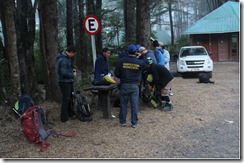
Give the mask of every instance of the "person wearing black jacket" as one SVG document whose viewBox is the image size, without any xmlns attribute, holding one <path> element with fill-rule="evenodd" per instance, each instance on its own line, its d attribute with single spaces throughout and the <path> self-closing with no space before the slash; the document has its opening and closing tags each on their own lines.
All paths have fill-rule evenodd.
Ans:
<svg viewBox="0 0 244 163">
<path fill-rule="evenodd" d="M 72 92 L 74 91 L 73 87 L 74 77 L 75 75 L 73 71 L 73 67 L 71 58 L 74 57 L 74 56 L 76 52 L 76 47 L 72 45 L 69 45 L 66 50 L 58 55 L 56 60 L 56 64 L 58 80 L 59 86 L 61 90 L 62 94 L 62 101 L 60 118 L 61 122 L 67 122 L 69 119 L 69 117 L 73 117 L 75 115 L 72 108 L 71 107 L 71 102 Z"/>
<path fill-rule="evenodd" d="M 173 109 L 169 96 L 169 91 L 172 85 L 172 84 L 174 77 L 170 71 L 164 66 L 159 64 L 154 64 L 151 57 L 148 57 L 147 60 L 148 65 L 149 63 L 148 71 L 152 76 L 151 80 L 150 78 L 147 79 L 149 83 L 148 83 L 150 88 L 151 87 L 155 86 L 156 90 L 159 91 L 156 95 L 161 106 L 163 110 L 167 111 Z"/>
</svg>

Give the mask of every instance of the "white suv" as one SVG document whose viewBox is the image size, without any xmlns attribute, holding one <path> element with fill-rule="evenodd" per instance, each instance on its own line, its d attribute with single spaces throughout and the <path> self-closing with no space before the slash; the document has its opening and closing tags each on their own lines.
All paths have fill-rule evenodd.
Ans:
<svg viewBox="0 0 244 163">
<path fill-rule="evenodd" d="M 177 61 L 177 72 L 183 75 L 184 75 L 187 73 L 199 73 L 204 72 L 208 73 L 210 78 L 212 77 L 213 66 L 213 62 L 208 53 L 206 49 L 202 46 L 185 46 L 180 49 L 180 50 Z"/>
</svg>

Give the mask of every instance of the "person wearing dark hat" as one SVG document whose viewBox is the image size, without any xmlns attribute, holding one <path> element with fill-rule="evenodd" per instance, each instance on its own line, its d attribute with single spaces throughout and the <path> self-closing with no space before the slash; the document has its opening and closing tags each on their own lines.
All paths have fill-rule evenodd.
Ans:
<svg viewBox="0 0 244 163">
<path fill-rule="evenodd" d="M 174 77 L 170 71 L 164 66 L 159 64 L 154 64 L 151 57 L 148 57 L 147 60 L 149 74 L 151 74 L 151 76 L 149 75 L 147 79 L 148 84 L 148 88 L 149 86 L 151 88 L 155 86 L 155 90 L 159 91 L 160 92 L 156 92 L 157 100 L 156 100 L 159 106 L 160 107 L 165 111 L 169 111 L 173 109 L 173 107 L 169 97 L 169 91 L 172 85 L 172 84 Z"/>
<path fill-rule="evenodd" d="M 165 63 L 164 52 L 162 48 L 160 46 L 159 42 L 156 40 L 154 40 L 153 43 L 154 49 L 155 47 L 154 54 L 157 61 L 157 65 L 158 64 L 164 65 Z"/>
<path fill-rule="evenodd" d="M 135 45 L 132 44 L 127 47 L 128 52 L 128 56 L 121 58 L 116 64 L 114 73 L 116 77 L 120 79 L 120 94 L 119 92 L 120 101 L 119 122 L 121 126 L 126 126 L 126 117 L 128 112 L 128 108 L 127 106 L 129 101 L 130 101 L 131 109 L 131 123 L 133 128 L 137 127 L 138 125 L 138 113 L 139 93 L 139 85 L 141 78 L 141 71 L 146 65 L 146 63 L 142 60 L 138 59 L 136 55 L 137 51 L 137 49 Z"/>
<path fill-rule="evenodd" d="M 71 107 L 71 102 L 72 92 L 74 91 L 73 87 L 74 77 L 75 75 L 73 71 L 72 61 L 71 58 L 74 57 L 74 56 L 76 52 L 76 47 L 72 45 L 69 45 L 66 50 L 58 55 L 56 60 L 56 64 L 58 80 L 59 86 L 61 90 L 62 94 L 62 101 L 60 118 L 61 122 L 68 122 L 69 118 L 73 117 L 75 115 L 73 110 Z"/>
</svg>

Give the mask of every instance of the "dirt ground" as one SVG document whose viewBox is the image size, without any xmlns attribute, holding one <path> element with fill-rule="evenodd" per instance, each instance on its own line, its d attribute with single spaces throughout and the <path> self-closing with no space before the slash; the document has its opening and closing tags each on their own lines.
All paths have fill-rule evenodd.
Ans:
<svg viewBox="0 0 244 163">
<path fill-rule="evenodd" d="M 149 107 L 144 103 L 140 102 L 139 111 L 139 126 L 136 128 L 131 128 L 130 123 L 125 127 L 120 127 L 117 119 L 119 107 L 112 107 L 112 113 L 115 117 L 109 120 L 101 118 L 102 112 L 92 106 L 93 114 L 93 120 L 90 122 L 81 122 L 76 119 L 71 121 L 71 125 L 64 125 L 59 122 L 59 104 L 45 102 L 47 103 L 39 104 L 49 110 L 50 123 L 49 127 L 65 133 L 72 131 L 78 134 L 74 137 L 49 137 L 47 141 L 50 145 L 46 152 L 41 152 L 39 147 L 28 143 L 20 128 L 20 121 L 13 114 L 9 114 L 10 108 L 0 107 L 0 157 L 7 159 L 36 158 L 53 158 L 60 159 L 64 158 L 77 159 L 240 159 L 240 75 L 239 63 L 233 62 L 218 62 L 214 64 L 213 78 L 214 84 L 199 84 L 197 77 L 187 78 L 183 78 L 176 75 L 172 89 L 174 94 L 171 98 L 174 108 L 172 112 L 164 112 L 160 110 Z M 175 63 L 171 63 L 171 70 L 175 72 Z M 130 111 L 127 117 L 127 122 L 130 122 Z"/>
</svg>

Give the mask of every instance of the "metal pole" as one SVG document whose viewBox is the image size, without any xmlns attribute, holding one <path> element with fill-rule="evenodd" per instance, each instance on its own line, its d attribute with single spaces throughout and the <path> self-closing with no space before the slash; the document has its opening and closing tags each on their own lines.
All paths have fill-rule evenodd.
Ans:
<svg viewBox="0 0 244 163">
<path fill-rule="evenodd" d="M 96 55 L 96 51 L 95 40 L 95 36 L 93 35 L 91 35 L 91 41 L 92 47 L 93 61 L 93 68 L 95 71 L 95 67 Z"/>
</svg>

